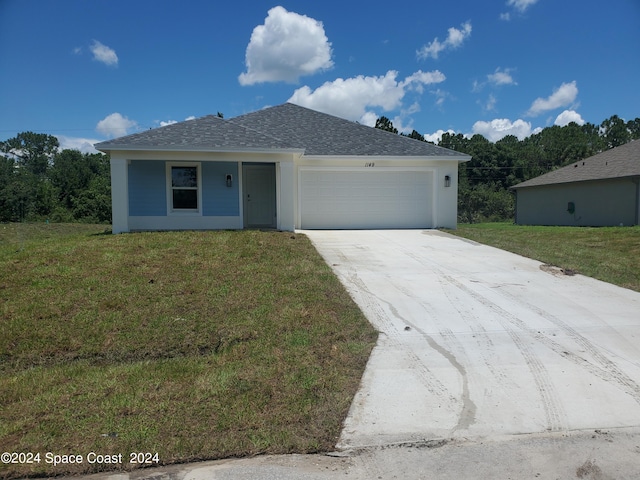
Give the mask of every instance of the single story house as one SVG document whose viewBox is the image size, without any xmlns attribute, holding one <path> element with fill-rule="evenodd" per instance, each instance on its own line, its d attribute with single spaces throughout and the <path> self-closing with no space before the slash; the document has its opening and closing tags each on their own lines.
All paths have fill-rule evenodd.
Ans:
<svg viewBox="0 0 640 480">
<path fill-rule="evenodd" d="M 456 228 L 458 164 L 471 159 L 468 155 L 287 103 L 229 119 L 210 115 L 95 144 L 97 149 L 111 155 L 113 233 L 146 230 L 274 228 L 283 230 L 308 229 Z"/>
<path fill-rule="evenodd" d="M 512 187 L 516 193 L 516 223 L 523 225 L 605 226 L 640 225 L 640 141 L 636 140 L 521 183 Z"/>
</svg>

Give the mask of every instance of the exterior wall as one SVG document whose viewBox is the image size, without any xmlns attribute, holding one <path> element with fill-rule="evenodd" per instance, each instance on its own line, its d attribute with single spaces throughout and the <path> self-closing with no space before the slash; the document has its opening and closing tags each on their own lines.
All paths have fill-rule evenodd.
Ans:
<svg viewBox="0 0 640 480">
<path fill-rule="evenodd" d="M 203 216 L 240 216 L 240 205 L 239 198 L 240 186 L 238 181 L 239 177 L 238 172 L 239 170 L 237 162 L 202 162 Z M 226 186 L 226 175 L 231 174 L 233 179 L 231 188 Z"/>
<path fill-rule="evenodd" d="M 638 181 L 628 178 L 602 181 L 582 182 L 534 187 L 517 189 L 516 223 L 523 225 L 601 226 L 633 225 L 638 223 Z M 574 213 L 568 212 L 568 205 L 571 201 L 575 207 Z"/>
<path fill-rule="evenodd" d="M 438 166 L 435 182 L 436 194 L 438 213 L 435 228 L 440 228 L 457 229 L 458 185 L 458 169 L 459 163 L 456 161 L 443 162 Z M 445 186 L 445 177 L 449 176 L 449 187 Z"/>
<path fill-rule="evenodd" d="M 136 217 L 139 216 L 167 216 L 166 166 L 164 161 L 144 161 L 138 160 L 136 161 L 128 162 L 128 215 Z"/>
<path fill-rule="evenodd" d="M 234 229 L 243 229 L 242 182 L 242 162 L 264 162 L 276 164 L 277 172 L 278 228 L 285 230 L 294 230 L 293 201 L 295 187 L 293 176 L 294 154 L 246 153 L 230 152 L 224 153 L 188 152 L 112 151 L 111 156 L 113 234 L 138 230 Z M 178 162 L 196 163 L 200 164 L 201 190 L 201 207 L 200 212 L 171 214 L 168 210 L 168 192 L 167 165 L 170 161 L 172 165 Z M 226 178 L 228 174 L 232 175 L 232 187 L 226 186 Z"/>
<path fill-rule="evenodd" d="M 375 169 L 389 171 L 430 171 L 430 183 L 429 187 L 431 227 L 456 228 L 457 220 L 458 161 L 447 157 L 428 159 L 420 157 L 304 157 L 300 153 L 229 152 L 111 151 L 113 234 L 135 230 L 229 229 L 244 228 L 242 163 L 254 162 L 274 163 L 276 167 L 277 228 L 283 230 L 293 230 L 300 227 L 300 202 L 299 188 L 300 168 L 309 167 L 331 170 L 346 168 L 352 171 L 371 171 Z M 199 163 L 202 197 L 200 212 L 171 214 L 167 204 L 168 200 L 167 163 L 182 162 Z M 225 177 L 228 173 L 233 176 L 233 187 L 226 187 Z M 449 186 L 445 186 L 445 176 L 449 177 Z"/>
<path fill-rule="evenodd" d="M 238 221 L 240 209 L 239 203 L 238 162 L 201 162 L 201 194 L 202 204 L 199 214 L 183 213 L 169 214 L 167 205 L 168 199 L 167 161 L 158 160 L 133 160 L 128 163 L 128 182 L 129 202 L 128 206 L 129 226 L 130 230 L 165 229 L 195 229 L 242 228 Z M 226 174 L 231 174 L 234 180 L 231 188 L 226 186 Z M 180 162 L 170 162 L 174 165 Z"/>
</svg>

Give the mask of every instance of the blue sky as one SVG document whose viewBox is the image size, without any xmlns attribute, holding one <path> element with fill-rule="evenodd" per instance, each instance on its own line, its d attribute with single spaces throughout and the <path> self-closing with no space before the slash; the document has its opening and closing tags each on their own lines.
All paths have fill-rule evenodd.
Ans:
<svg viewBox="0 0 640 480">
<path fill-rule="evenodd" d="M 381 115 L 391 118 L 397 128 L 408 133 L 414 129 L 435 142 L 444 130 L 469 135 L 480 133 L 494 142 L 508 133 L 523 138 L 547 126 L 575 121 L 598 124 L 615 113 L 627 121 L 640 116 L 640 8 L 639 0 L 486 0 L 392 2 L 350 0 L 313 2 L 298 0 L 270 2 L 241 0 L 231 2 L 184 0 L 0 0 L 0 140 L 29 130 L 58 136 L 64 147 L 88 150 L 91 143 L 191 118 L 221 112 L 228 118 L 288 101 L 370 125 Z"/>
</svg>

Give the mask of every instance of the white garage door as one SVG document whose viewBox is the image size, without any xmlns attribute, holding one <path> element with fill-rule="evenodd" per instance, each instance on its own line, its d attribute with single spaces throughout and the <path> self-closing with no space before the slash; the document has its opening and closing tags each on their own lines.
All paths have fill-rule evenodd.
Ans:
<svg viewBox="0 0 640 480">
<path fill-rule="evenodd" d="M 306 169 L 302 168 L 300 175 L 300 191 L 301 229 L 364 229 L 387 228 L 430 228 L 433 224 L 432 214 L 433 178 L 433 171 L 408 171 L 386 170 L 382 168 L 369 168 L 356 171 L 350 170 L 338 170 Z"/>
</svg>

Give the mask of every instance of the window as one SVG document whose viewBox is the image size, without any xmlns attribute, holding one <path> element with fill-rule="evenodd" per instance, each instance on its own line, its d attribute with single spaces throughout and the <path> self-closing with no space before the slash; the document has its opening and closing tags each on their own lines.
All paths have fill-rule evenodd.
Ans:
<svg viewBox="0 0 640 480">
<path fill-rule="evenodd" d="M 201 210 L 201 183 L 200 164 L 172 163 L 167 163 L 168 200 L 169 213 L 194 213 L 199 214 Z"/>
</svg>

